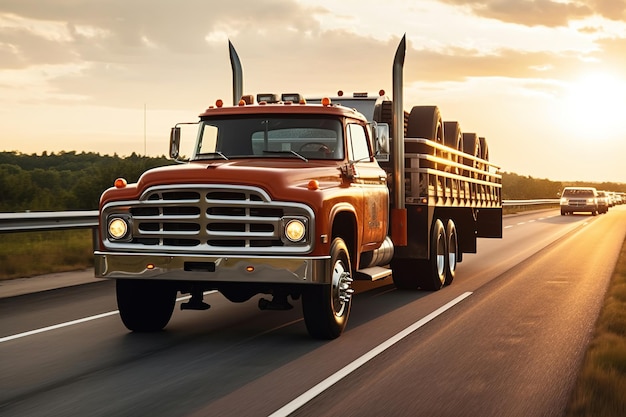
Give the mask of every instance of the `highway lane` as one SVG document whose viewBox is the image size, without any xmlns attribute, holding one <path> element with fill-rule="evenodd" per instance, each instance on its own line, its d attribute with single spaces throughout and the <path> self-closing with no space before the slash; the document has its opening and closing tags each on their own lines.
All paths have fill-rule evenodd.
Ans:
<svg viewBox="0 0 626 417">
<path fill-rule="evenodd" d="M 255 301 L 234 305 L 215 293 L 205 297 L 212 307 L 208 312 L 176 311 L 165 332 L 147 335 L 129 334 L 114 313 L 94 320 L 1 342 L 0 414 L 4 416 L 53 415 L 164 415 L 269 415 L 292 401 L 296 415 L 560 415 L 624 236 L 626 208 L 619 207 L 602 216 L 560 216 L 557 210 L 505 217 L 504 240 L 480 240 L 478 255 L 466 255 L 453 285 L 435 293 L 396 291 L 390 283 L 359 284 L 348 329 L 340 339 L 329 342 L 310 340 L 306 334 L 298 304 L 290 312 L 259 312 Z M 0 300 L 0 339 L 63 322 L 115 311 L 113 287 L 109 281 L 96 284 Z M 336 375 L 388 340 L 459 296 L 464 299 L 345 375 Z M 300 395 L 317 386 L 321 393 L 310 401 Z M 317 385 L 333 375 L 338 381 L 327 386 Z"/>
</svg>

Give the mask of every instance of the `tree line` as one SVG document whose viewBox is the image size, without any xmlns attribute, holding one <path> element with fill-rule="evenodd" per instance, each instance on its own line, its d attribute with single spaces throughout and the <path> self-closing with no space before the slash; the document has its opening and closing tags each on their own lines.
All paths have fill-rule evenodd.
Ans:
<svg viewBox="0 0 626 417">
<path fill-rule="evenodd" d="M 165 156 L 153 157 L 140 156 L 134 153 L 127 157 L 100 155 L 96 153 L 79 153 L 69 152 L 34 154 L 29 155 L 16 152 L 0 152 L 0 212 L 46 211 L 97 210 L 99 199 L 103 191 L 112 186 L 116 178 L 122 177 L 134 183 L 143 172 L 150 168 L 172 164 Z"/>
<path fill-rule="evenodd" d="M 141 156 L 134 153 L 126 157 L 103 155 L 96 153 L 77 153 L 73 151 L 56 153 L 30 154 L 0 151 L 0 212 L 46 211 L 97 210 L 100 196 L 104 190 L 112 186 L 115 179 L 121 177 L 135 183 L 142 173 L 148 169 L 159 166 L 170 165 L 175 163 L 164 156 L 156 157 Z M 591 186 L 604 190 L 626 192 L 626 184 L 605 182 L 600 184 L 580 182 L 565 183 L 504 172 L 502 176 L 503 192 L 503 199 L 533 199 L 556 198 L 563 188 L 570 185 Z"/>
</svg>

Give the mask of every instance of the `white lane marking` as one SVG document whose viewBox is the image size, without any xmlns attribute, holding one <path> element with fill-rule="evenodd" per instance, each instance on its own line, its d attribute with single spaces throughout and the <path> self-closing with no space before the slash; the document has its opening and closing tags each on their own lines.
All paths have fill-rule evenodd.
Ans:
<svg viewBox="0 0 626 417">
<path fill-rule="evenodd" d="M 527 222 L 520 222 L 518 223 L 516 224 L 518 225 L 523 225 Z"/>
<path fill-rule="evenodd" d="M 378 355 L 383 352 L 435 318 L 470 296 L 473 292 L 466 292 L 448 303 L 429 314 L 374 348 L 365 354 L 316 385 L 270 415 L 269 417 L 280 417 L 287 416 L 297 410 L 318 395 Z"/>
<path fill-rule="evenodd" d="M 510 225 L 509 226 L 505 226 L 504 229 L 512 228 L 514 226 Z"/>
<path fill-rule="evenodd" d="M 21 333 L 0 338 L 0 343 L 25 337 L 74 325 L 79 324 L 98 319 L 103 318 L 114 315 L 119 314 L 119 310 L 117 310 L 108 312 L 75 320 L 41 328 Z M 184 296 L 176 299 L 177 302 L 189 299 L 192 297 L 190 296 Z M 210 294 L 217 291 L 208 291 L 203 294 L 205 295 Z"/>
</svg>

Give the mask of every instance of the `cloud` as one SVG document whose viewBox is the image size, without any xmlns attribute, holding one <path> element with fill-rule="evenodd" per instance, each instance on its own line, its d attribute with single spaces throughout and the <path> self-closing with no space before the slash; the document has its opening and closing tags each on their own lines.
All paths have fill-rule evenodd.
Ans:
<svg viewBox="0 0 626 417">
<path fill-rule="evenodd" d="M 442 2 L 457 6 L 466 6 L 475 14 L 482 17 L 528 26 L 543 26 L 552 27 L 567 26 L 570 20 L 580 19 L 594 15 L 594 10 L 591 6 L 579 1 L 569 2 L 546 0 L 442 0 Z M 597 0 L 592 3 L 609 3 L 615 0 Z"/>
<path fill-rule="evenodd" d="M 351 27 L 323 30 L 319 20 L 332 13 L 324 8 L 293 1 L 272 0 L 216 2 L 193 0 L 181 2 L 138 0 L 113 0 L 93 2 L 62 0 L 43 2 L 36 0 L 4 0 L 0 7 L 0 69 L 28 69 L 34 74 L 38 68 L 47 68 L 46 82 L 54 100 L 63 100 L 62 91 L 70 103 L 96 104 L 106 106 L 137 108 L 146 104 L 159 108 L 190 108 L 200 110 L 218 98 L 230 98 L 231 79 L 226 40 L 232 39 L 244 64 L 244 92 L 254 93 L 278 87 L 284 91 L 300 91 L 306 94 L 333 94 L 336 90 L 353 91 L 391 90 L 391 62 L 399 37 L 376 38 L 368 32 L 356 31 Z M 464 45 L 429 44 L 427 48 L 409 42 L 405 75 L 407 82 L 461 81 L 477 77 L 540 78 L 561 78 L 570 76 L 575 66 L 586 65 L 582 57 L 620 65 L 626 72 L 626 65 L 618 58 L 609 58 L 608 53 L 619 55 L 620 40 L 597 42 L 594 54 L 566 49 L 558 51 L 524 50 L 520 48 L 494 47 L 486 52 L 471 43 Z M 510 0 L 443 0 L 449 4 L 470 7 L 475 14 L 521 24 L 553 26 L 563 25 L 569 19 L 591 14 L 590 6 L 579 3 L 567 3 L 544 0 L 534 1 Z M 601 0 L 596 0 L 593 7 L 610 7 Z M 44 100 L 46 95 L 32 94 L 33 100 Z M 58 66 L 59 70 L 50 74 L 50 66 Z"/>
<path fill-rule="evenodd" d="M 593 0 L 589 2 L 597 13 L 602 16 L 612 20 L 626 20 L 626 0 Z"/>
</svg>

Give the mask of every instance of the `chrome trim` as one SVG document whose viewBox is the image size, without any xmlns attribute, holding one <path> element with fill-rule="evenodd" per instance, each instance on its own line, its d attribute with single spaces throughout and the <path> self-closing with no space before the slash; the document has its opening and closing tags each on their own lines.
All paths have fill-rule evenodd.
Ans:
<svg viewBox="0 0 626 417">
<path fill-rule="evenodd" d="M 316 257 L 264 257 L 181 255 L 162 253 L 147 254 L 127 253 L 115 253 L 95 251 L 95 276 L 101 278 L 130 279 L 163 279 L 170 280 L 216 282 L 287 283 L 294 284 L 327 283 L 328 278 L 326 272 L 329 268 L 330 256 Z M 194 265 L 205 263 L 213 267 L 214 271 L 194 269 L 189 266 L 190 262 Z M 252 272 L 247 272 L 247 267 L 254 267 Z"/>
<path fill-rule="evenodd" d="M 219 255 L 232 254 L 252 254 L 258 255 L 281 254 L 305 254 L 313 251 L 314 243 L 312 236 L 315 226 L 313 210 L 305 204 L 272 200 L 267 192 L 257 187 L 219 184 L 186 184 L 182 185 L 161 185 L 148 188 L 138 200 L 109 202 L 102 209 L 102 225 L 111 215 L 130 215 L 132 222 L 132 241 L 128 242 L 108 240 L 106 230 L 102 230 L 102 244 L 107 250 L 130 252 L 161 252 L 187 254 L 194 253 Z M 283 238 L 282 221 L 283 217 L 300 217 L 307 220 L 306 238 L 298 243 L 284 242 Z"/>
</svg>

